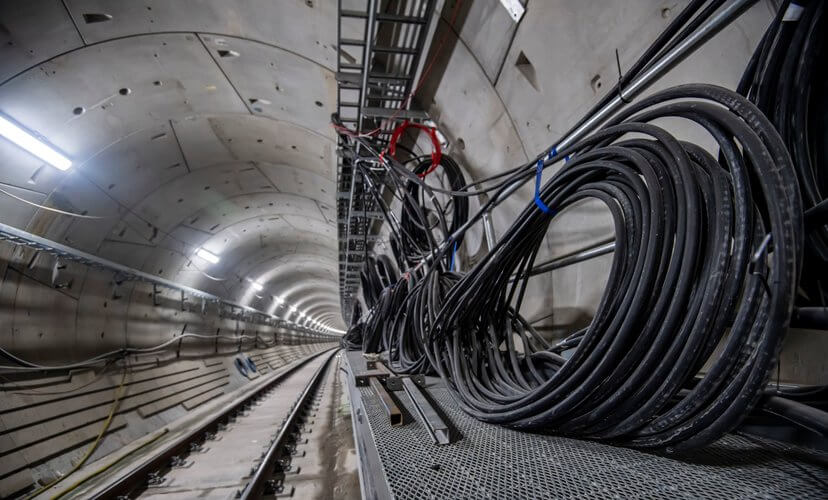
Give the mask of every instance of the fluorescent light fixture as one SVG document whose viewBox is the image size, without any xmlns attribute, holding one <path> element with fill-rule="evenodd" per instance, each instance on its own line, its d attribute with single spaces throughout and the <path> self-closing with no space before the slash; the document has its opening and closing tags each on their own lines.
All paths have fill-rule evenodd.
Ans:
<svg viewBox="0 0 828 500">
<path fill-rule="evenodd" d="M 261 283 L 254 281 L 251 282 L 251 286 L 254 290 L 258 291 L 262 291 L 264 287 Z"/>
<path fill-rule="evenodd" d="M 280 304 L 284 303 L 284 299 L 280 296 L 275 296 L 273 297 L 276 302 Z"/>
<path fill-rule="evenodd" d="M 203 248 L 198 248 L 196 251 L 196 255 L 200 257 L 208 262 L 212 264 L 216 264 L 220 261 L 220 257 L 217 255 Z"/>
<path fill-rule="evenodd" d="M 0 134 L 7 139 L 18 146 L 51 165 L 60 170 L 68 170 L 72 165 L 72 161 L 51 146 L 42 141 L 12 122 L 0 115 Z"/>
</svg>

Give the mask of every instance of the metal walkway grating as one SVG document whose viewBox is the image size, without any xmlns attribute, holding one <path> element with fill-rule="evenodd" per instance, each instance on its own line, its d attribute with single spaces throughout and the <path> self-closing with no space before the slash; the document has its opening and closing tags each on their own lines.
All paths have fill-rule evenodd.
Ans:
<svg viewBox="0 0 828 500">
<path fill-rule="evenodd" d="M 828 455 L 764 439 L 738 435 L 731 435 L 702 450 L 669 456 L 560 437 L 523 433 L 477 421 L 460 410 L 446 389 L 430 384 L 431 393 L 464 437 L 452 445 L 436 446 L 421 423 L 416 419 L 404 426 L 392 428 L 378 398 L 369 386 L 359 390 L 390 490 L 398 499 L 441 498 L 714 498 L 731 500 L 738 498 L 828 498 Z M 409 413 L 414 414 L 410 400 L 404 392 L 396 392 L 397 397 Z"/>
</svg>

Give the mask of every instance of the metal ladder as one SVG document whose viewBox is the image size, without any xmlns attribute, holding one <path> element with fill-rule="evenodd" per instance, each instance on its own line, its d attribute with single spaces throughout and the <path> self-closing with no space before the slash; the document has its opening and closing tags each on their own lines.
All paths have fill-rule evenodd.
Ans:
<svg viewBox="0 0 828 500">
<path fill-rule="evenodd" d="M 372 141 L 377 150 L 384 149 L 396 125 L 404 120 L 420 121 L 428 118 L 424 112 L 410 110 L 410 94 L 416 90 L 416 84 L 423 70 L 423 51 L 433 36 L 436 0 L 362 0 L 361 8 L 343 8 L 343 3 L 356 4 L 361 0 L 338 0 L 338 15 L 337 116 L 343 125 L 360 133 L 373 132 Z M 340 134 L 339 148 L 337 209 L 338 214 L 340 291 L 343 318 L 350 324 L 352 306 L 360 281 L 359 277 L 366 252 L 370 250 L 378 236 L 370 234 L 375 221 L 382 218 L 370 193 L 365 190 L 360 176 L 355 174 L 355 162 L 370 155 L 365 149 L 348 143 L 347 138 Z"/>
</svg>

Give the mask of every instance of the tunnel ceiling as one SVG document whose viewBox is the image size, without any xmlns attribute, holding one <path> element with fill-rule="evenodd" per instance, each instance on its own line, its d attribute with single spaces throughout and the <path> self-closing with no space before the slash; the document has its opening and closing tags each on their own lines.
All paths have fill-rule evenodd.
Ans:
<svg viewBox="0 0 828 500">
<path fill-rule="evenodd" d="M 62 173 L 4 140 L 0 140 L 0 188 L 30 202 L 86 216 L 82 218 L 56 214 L 0 193 L 0 208 L 4 222 L 83 250 L 267 311 L 278 312 L 275 296 L 336 328 L 343 328 L 339 311 L 335 206 L 335 136 L 329 122 L 335 106 L 336 2 L 251 0 L 237 1 L 113 2 L 98 0 L 0 2 L 0 111 L 47 138 L 73 160 L 74 168 Z M 222 257 L 214 266 L 193 255 L 200 246 Z M 248 280 L 259 280 L 266 288 L 256 294 Z"/>
</svg>

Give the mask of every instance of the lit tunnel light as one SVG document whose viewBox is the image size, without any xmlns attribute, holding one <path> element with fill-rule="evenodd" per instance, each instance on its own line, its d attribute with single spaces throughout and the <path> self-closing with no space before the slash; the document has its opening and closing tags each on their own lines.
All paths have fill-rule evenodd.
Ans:
<svg viewBox="0 0 828 500">
<path fill-rule="evenodd" d="M 216 264 L 220 261 L 220 257 L 217 255 L 203 248 L 198 248 L 196 251 L 196 255 L 203 259 L 212 264 Z"/>
<path fill-rule="evenodd" d="M 40 140 L 30 133 L 4 117 L 0 115 L 0 134 L 7 139 L 19 147 L 25 150 L 56 168 L 64 171 L 69 169 L 72 165 L 72 161 L 51 146 Z"/>
<path fill-rule="evenodd" d="M 262 291 L 264 287 L 262 284 L 256 281 L 251 281 L 251 287 L 256 291 Z"/>
</svg>

